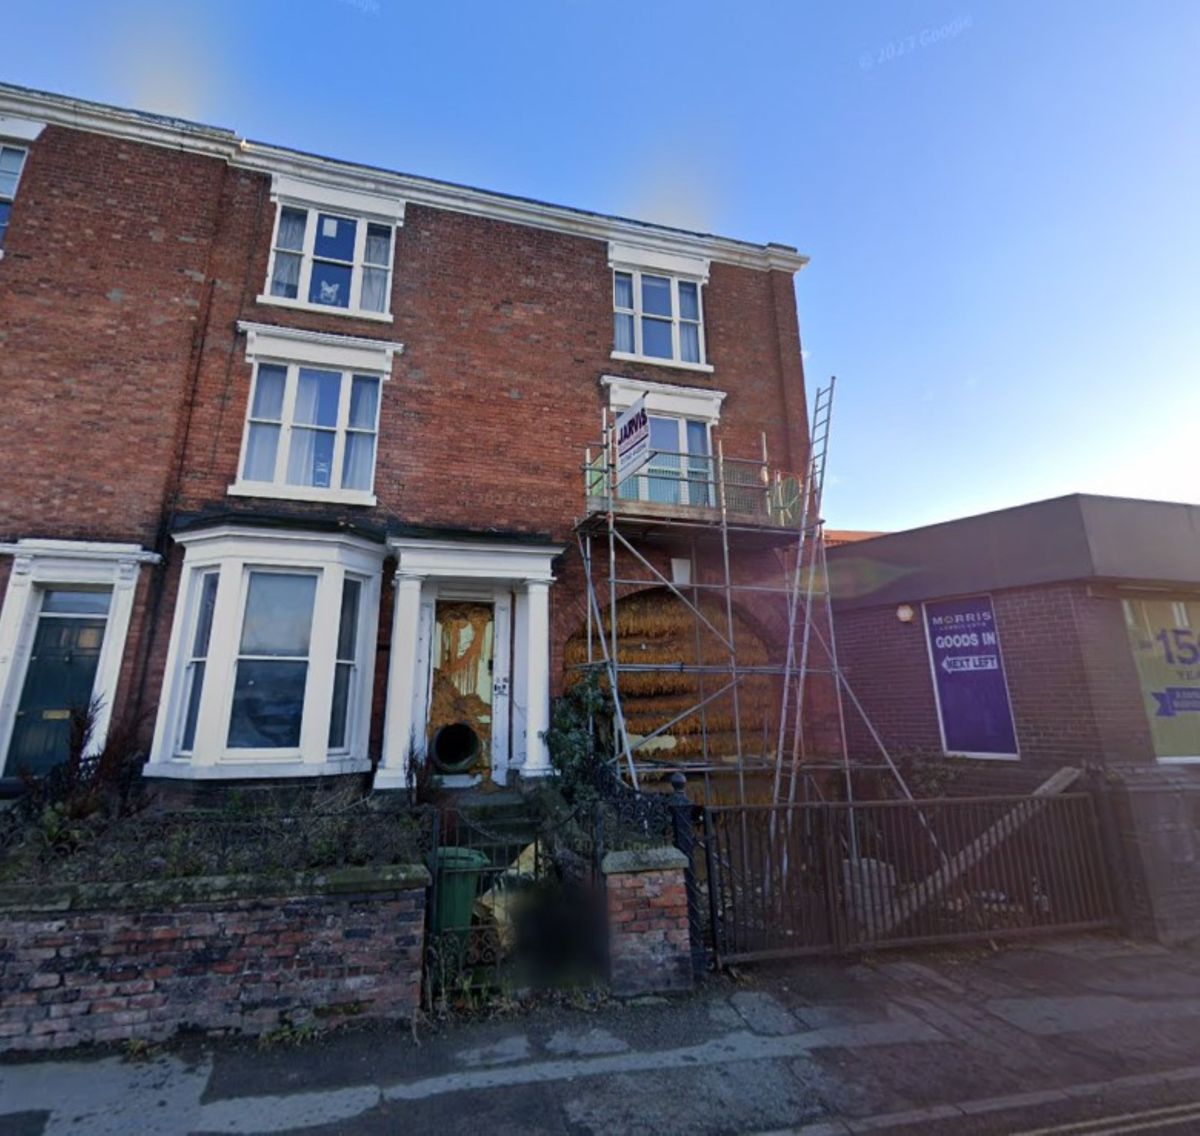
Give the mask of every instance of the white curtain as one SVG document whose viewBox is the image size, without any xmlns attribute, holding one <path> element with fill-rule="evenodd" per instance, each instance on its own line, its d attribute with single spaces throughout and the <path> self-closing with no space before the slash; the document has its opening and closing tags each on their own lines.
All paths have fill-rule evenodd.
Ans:
<svg viewBox="0 0 1200 1136">
<path fill-rule="evenodd" d="M 375 430 L 379 380 L 369 376 L 354 376 L 352 385 L 348 424 L 352 429 L 365 430 Z"/>
<path fill-rule="evenodd" d="M 286 370 L 281 366 L 262 364 L 257 371 L 251 418 L 281 421 L 284 390 L 286 379 Z"/>
<path fill-rule="evenodd" d="M 302 251 L 307 215 L 304 211 L 285 209 L 281 212 L 277 244 L 278 248 L 296 251 Z"/>
<path fill-rule="evenodd" d="M 680 346 L 682 361 L 700 363 L 699 338 L 699 325 L 680 322 Z"/>
<path fill-rule="evenodd" d="M 347 489 L 370 490 L 372 483 L 375 437 L 372 433 L 351 432 L 347 434 L 343 470 L 342 487 Z"/>
<path fill-rule="evenodd" d="M 279 430 L 279 426 L 257 423 L 252 423 L 249 430 L 243 474 L 244 481 L 273 482 L 275 477 L 275 467 Z"/>
<path fill-rule="evenodd" d="M 317 442 L 320 432 L 306 429 L 292 429 L 291 436 L 288 463 L 287 480 L 289 484 L 307 486 L 318 485 L 315 472 Z"/>
<path fill-rule="evenodd" d="M 390 237 L 390 230 L 386 227 L 372 224 L 368 226 L 364 259 L 367 264 L 387 267 L 389 263 Z"/>
<path fill-rule="evenodd" d="M 301 257 L 297 254 L 276 252 L 270 294 L 293 299 L 298 297 Z"/>
<path fill-rule="evenodd" d="M 294 420 L 297 424 L 331 427 L 336 426 L 342 375 L 338 372 L 319 371 L 303 368 L 299 370 Z"/>
<path fill-rule="evenodd" d="M 387 289 L 389 274 L 388 269 L 366 267 L 363 271 L 361 306 L 366 311 L 382 312 L 386 311 Z"/>
<path fill-rule="evenodd" d="M 617 312 L 614 316 L 614 349 L 621 352 L 634 353 L 634 315 Z"/>
</svg>

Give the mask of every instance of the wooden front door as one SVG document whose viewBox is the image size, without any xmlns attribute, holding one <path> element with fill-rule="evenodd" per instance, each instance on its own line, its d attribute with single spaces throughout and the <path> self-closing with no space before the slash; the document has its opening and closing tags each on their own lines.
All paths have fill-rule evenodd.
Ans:
<svg viewBox="0 0 1200 1136">
<path fill-rule="evenodd" d="M 432 675 L 428 725 L 429 752 L 436 766 L 444 772 L 486 774 L 490 767 L 493 729 L 493 681 L 495 638 L 495 609 L 492 603 L 452 600 L 436 602 L 432 649 Z"/>
</svg>

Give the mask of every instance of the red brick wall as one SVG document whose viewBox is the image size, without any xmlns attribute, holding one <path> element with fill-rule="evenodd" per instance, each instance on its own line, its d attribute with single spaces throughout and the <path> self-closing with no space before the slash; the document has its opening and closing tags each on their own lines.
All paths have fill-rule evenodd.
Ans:
<svg viewBox="0 0 1200 1136">
<path fill-rule="evenodd" d="M 605 243 L 411 205 L 397 237 L 391 325 L 319 313 L 297 312 L 254 301 L 265 281 L 272 209 L 265 177 L 254 192 L 244 176 L 226 196 L 224 232 L 214 260 L 232 275 L 219 281 L 200 370 L 181 510 L 267 510 L 301 516 L 338 515 L 384 526 L 390 521 L 488 531 L 541 533 L 565 540 L 584 507 L 581 466 L 585 447 L 598 441 L 606 393 L 598 380 L 606 373 L 726 390 L 721 433 L 728 456 L 760 459 L 763 431 L 777 466 L 795 465 L 784 402 L 785 389 L 800 416 L 805 412 L 794 319 L 782 330 L 775 315 L 781 275 L 715 264 L 705 295 L 709 353 L 716 369 L 712 375 L 663 367 L 619 364 L 612 359 L 611 277 Z M 383 390 L 375 508 L 229 499 L 225 491 L 236 476 L 252 373 L 234 325 L 240 319 L 401 341 L 404 347 Z M 226 242 L 260 249 L 247 265 L 223 250 Z M 786 375 L 780 363 L 780 341 L 791 336 L 793 361 Z"/>
<path fill-rule="evenodd" d="M 49 126 L 30 150 L 0 264 L 0 379 L 5 411 L 0 417 L 0 535 L 5 539 L 30 536 L 133 540 L 152 546 L 177 448 L 176 431 L 225 166 L 217 161 Z"/>
<path fill-rule="evenodd" d="M 964 759 L 953 764 L 971 773 L 966 783 L 977 788 L 1034 783 L 1054 768 L 1067 764 L 1148 762 L 1154 757 L 1118 597 L 1096 594 L 1084 583 L 1065 583 L 995 592 L 993 600 L 1021 756 L 1021 767 Z M 836 624 L 840 658 L 851 685 L 892 754 L 935 756 L 942 750 L 920 606 L 913 624 L 900 624 L 893 606 L 839 611 Z M 871 743 L 859 717 L 850 714 L 852 751 L 857 755 L 871 755 Z"/>
<path fill-rule="evenodd" d="M 102 910 L 61 913 L 0 912 L 0 1051 L 46 1049 L 138 1038 L 162 1041 L 181 1028 L 258 1034 L 287 1021 L 335 1020 L 347 1011 L 375 1018 L 409 1018 L 419 1009 L 425 892 L 419 889 L 369 894 L 171 904 L 154 911 Z"/>
</svg>

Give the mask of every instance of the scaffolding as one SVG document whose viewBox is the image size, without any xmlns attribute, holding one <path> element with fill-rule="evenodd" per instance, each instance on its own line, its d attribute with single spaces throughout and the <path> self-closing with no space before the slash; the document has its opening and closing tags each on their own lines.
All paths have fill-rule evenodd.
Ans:
<svg viewBox="0 0 1200 1136">
<path fill-rule="evenodd" d="M 639 471 L 619 480 L 614 416 L 604 411 L 601 445 L 587 451 L 583 468 L 587 509 L 575 530 L 586 581 L 586 658 L 575 666 L 603 674 L 613 701 L 612 760 L 635 787 L 651 772 L 668 770 L 702 774 L 707 789 L 717 771 L 733 773 L 739 802 L 746 803 L 748 774 L 757 773 L 775 804 L 822 796 L 818 774 L 842 775 L 848 800 L 852 795 L 844 696 L 862 713 L 838 666 L 829 592 L 821 505 L 836 378 L 815 393 L 806 466 L 801 474 L 772 469 L 764 434 L 759 459 L 727 457 L 720 437 L 704 452 L 653 451 Z M 679 652 L 668 658 L 638 658 L 620 648 L 620 601 L 646 589 L 666 590 L 691 620 L 694 662 Z M 668 689 L 689 695 L 649 729 L 631 730 L 628 711 L 634 689 Z M 835 737 L 814 748 L 807 721 L 814 676 L 827 675 Z M 783 633 L 755 636 L 748 626 L 745 608 L 768 603 Z M 688 760 L 673 752 L 672 730 L 684 723 L 699 731 L 698 753 Z M 871 724 L 866 724 L 884 756 L 883 766 L 854 765 L 854 769 L 887 768 L 904 784 Z M 765 560 L 773 563 L 777 580 L 763 582 L 759 569 Z M 720 706 L 727 729 L 710 729 L 715 708 Z M 763 709 L 763 690 L 769 690 L 769 708 Z M 701 551 L 707 578 L 700 579 Z"/>
</svg>

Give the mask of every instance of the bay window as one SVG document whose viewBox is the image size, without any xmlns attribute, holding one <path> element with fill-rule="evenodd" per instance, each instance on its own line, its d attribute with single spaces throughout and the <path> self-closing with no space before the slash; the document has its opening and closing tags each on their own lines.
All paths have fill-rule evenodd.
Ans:
<svg viewBox="0 0 1200 1136">
<path fill-rule="evenodd" d="M 186 553 L 153 752 L 146 774 L 173 777 L 304 776 L 369 769 L 367 751 L 382 545 L 358 536 L 255 529 L 226 525 L 177 536 Z"/>
<path fill-rule="evenodd" d="M 228 747 L 243 749 L 287 749 L 299 746 L 317 580 L 315 575 L 250 570 L 238 650 L 228 737 Z"/>
</svg>

